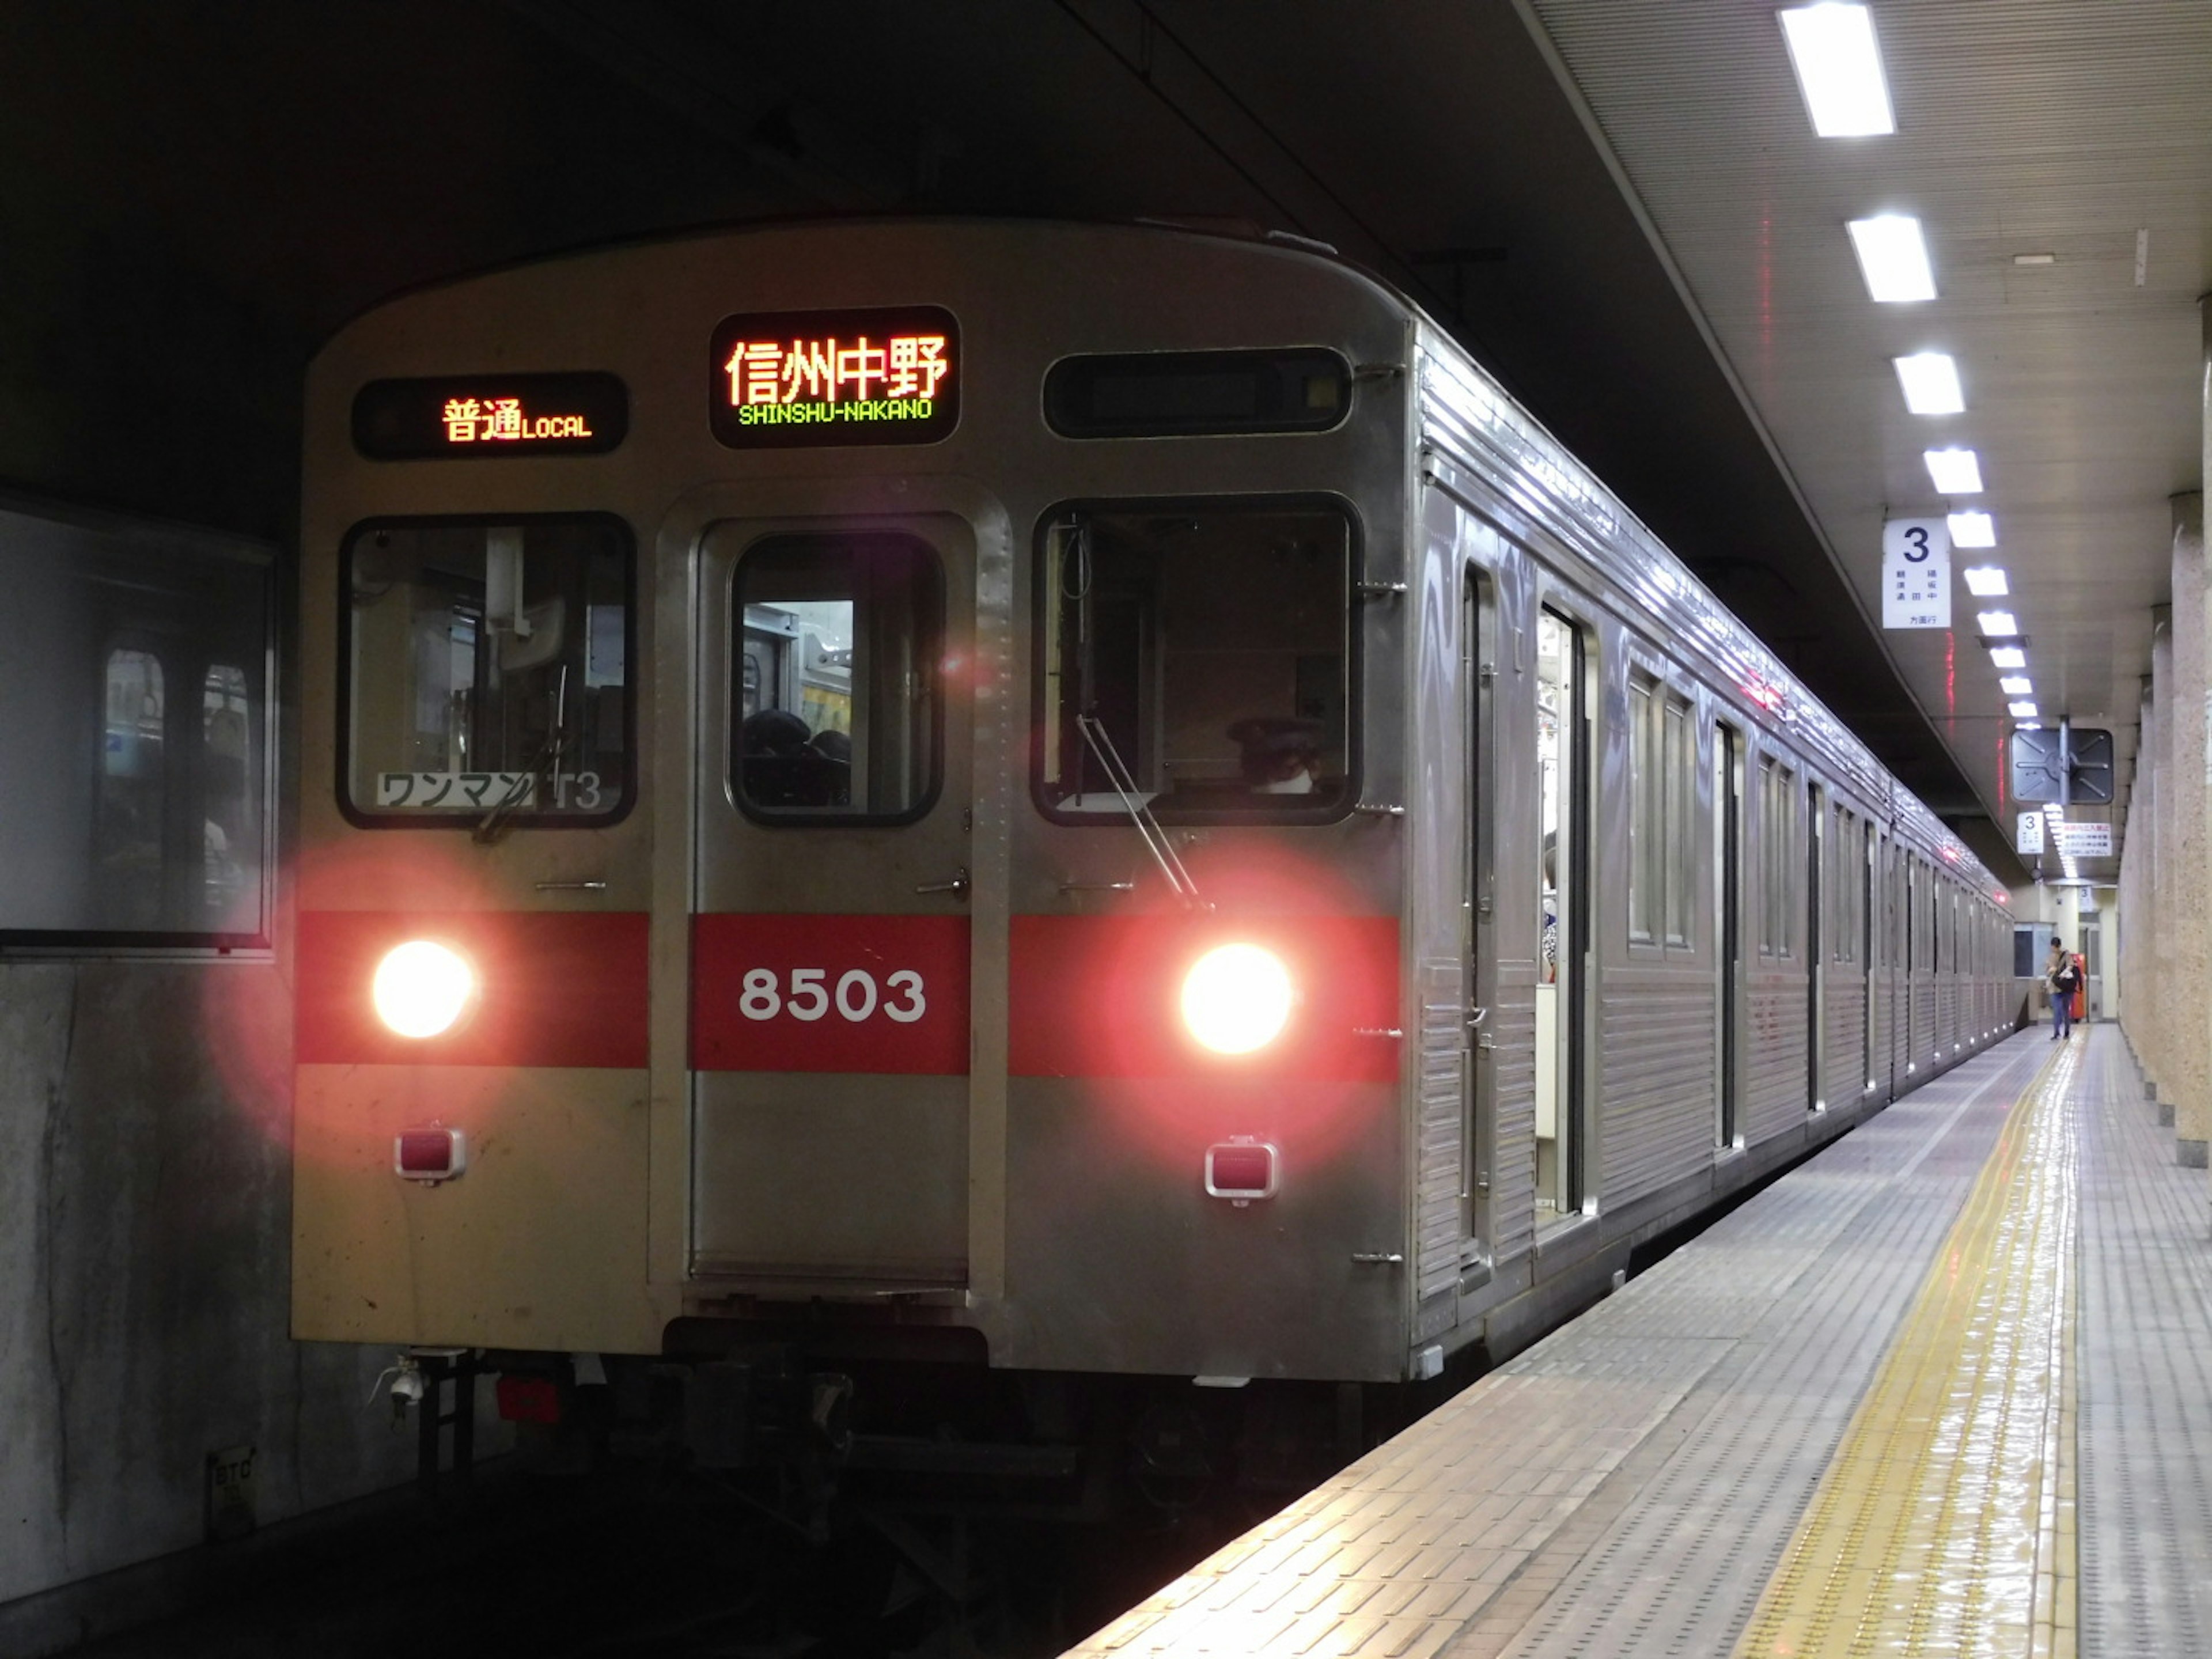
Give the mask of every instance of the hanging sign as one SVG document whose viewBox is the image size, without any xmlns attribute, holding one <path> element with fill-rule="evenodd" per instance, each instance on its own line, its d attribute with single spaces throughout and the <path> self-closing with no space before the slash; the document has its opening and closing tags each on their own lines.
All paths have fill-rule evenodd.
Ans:
<svg viewBox="0 0 2212 1659">
<path fill-rule="evenodd" d="M 1951 627 L 1950 538 L 1945 520 L 1939 518 L 1889 520 L 1883 528 L 1883 626 L 1887 629 L 1948 629 Z"/>
<path fill-rule="evenodd" d="M 2018 816 L 2015 847 L 2016 853 L 2024 855 L 2040 855 L 2044 849 L 2044 815 L 2037 811 L 2022 811 Z"/>
<path fill-rule="evenodd" d="M 2061 857 L 2082 858 L 2111 858 L 2114 842 L 2111 823 L 2069 821 L 2052 822 L 2051 833 Z"/>
</svg>

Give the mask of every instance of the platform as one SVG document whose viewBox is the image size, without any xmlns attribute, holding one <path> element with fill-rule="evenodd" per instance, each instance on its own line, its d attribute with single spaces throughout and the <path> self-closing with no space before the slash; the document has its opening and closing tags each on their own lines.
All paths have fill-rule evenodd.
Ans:
<svg viewBox="0 0 2212 1659">
<path fill-rule="evenodd" d="M 2033 1029 L 1958 1067 L 1842 1139 L 1575 1322 L 1521 1355 L 1073 1650 L 1082 1659 L 1182 1655 L 1481 1656 L 2202 1654 L 2212 1643 L 2212 1255 L 2203 1174 L 2179 1168 L 2116 1027 L 2094 1025 L 2060 1045 Z"/>
</svg>

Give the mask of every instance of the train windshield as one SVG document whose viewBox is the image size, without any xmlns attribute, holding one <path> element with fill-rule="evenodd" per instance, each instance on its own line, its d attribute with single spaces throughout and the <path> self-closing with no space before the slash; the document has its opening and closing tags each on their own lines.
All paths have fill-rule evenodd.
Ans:
<svg viewBox="0 0 2212 1659">
<path fill-rule="evenodd" d="M 1040 803 L 1056 818 L 1120 817 L 1141 802 L 1168 821 L 1212 816 L 1313 821 L 1339 815 L 1352 797 L 1349 741 L 1351 522 L 1334 506 L 1291 507 L 1207 505 L 1198 508 L 1082 509 L 1048 519 L 1040 576 L 1043 614 Z"/>
<path fill-rule="evenodd" d="M 627 532 L 617 521 L 599 516 L 507 523 L 378 524 L 356 531 L 345 550 L 349 668 L 345 738 L 348 800 L 356 815 L 409 823 L 605 823 L 621 811 L 630 785 L 629 623 L 634 564 Z"/>
<path fill-rule="evenodd" d="M 748 549 L 736 564 L 731 613 L 742 634 L 732 643 L 732 777 L 736 800 L 750 815 L 771 822 L 904 823 L 926 811 L 939 788 L 942 721 L 939 676 L 944 648 L 944 582 L 937 554 L 919 538 L 900 533 L 773 537 Z"/>
</svg>

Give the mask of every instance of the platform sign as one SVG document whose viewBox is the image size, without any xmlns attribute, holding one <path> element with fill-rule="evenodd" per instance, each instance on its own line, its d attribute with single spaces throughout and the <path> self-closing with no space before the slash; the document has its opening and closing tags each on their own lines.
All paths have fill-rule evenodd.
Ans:
<svg viewBox="0 0 2212 1659">
<path fill-rule="evenodd" d="M 1950 538 L 1945 519 L 1932 518 L 1888 520 L 1883 528 L 1883 626 L 1887 629 L 1948 629 L 1951 625 Z"/>
<path fill-rule="evenodd" d="M 2018 816 L 2014 851 L 2022 855 L 2039 856 L 2044 849 L 2044 815 L 2038 811 L 2022 811 Z"/>
<path fill-rule="evenodd" d="M 2069 821 L 2053 821 L 2051 827 L 2059 855 L 2072 858 L 2111 858 L 2113 848 L 2112 826 L 2108 823 L 2090 823 Z"/>
</svg>

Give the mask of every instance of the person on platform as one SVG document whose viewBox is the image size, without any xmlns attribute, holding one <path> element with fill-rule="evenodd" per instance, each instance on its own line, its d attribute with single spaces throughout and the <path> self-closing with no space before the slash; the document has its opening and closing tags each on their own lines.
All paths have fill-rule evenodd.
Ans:
<svg viewBox="0 0 2212 1659">
<path fill-rule="evenodd" d="M 2050 988 L 2053 1020 L 2052 1040 L 2070 1040 L 2074 998 L 2081 981 L 2075 958 L 2065 948 L 2062 940 L 2054 938 L 2046 967 L 2046 981 Z"/>
</svg>

